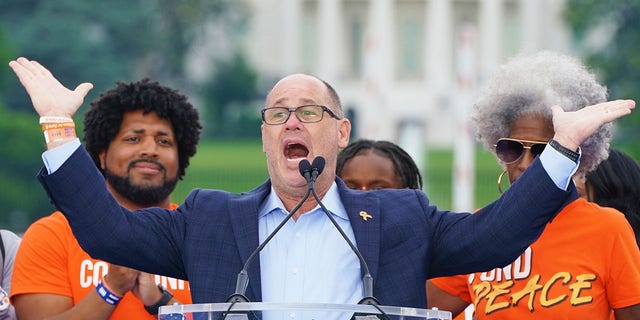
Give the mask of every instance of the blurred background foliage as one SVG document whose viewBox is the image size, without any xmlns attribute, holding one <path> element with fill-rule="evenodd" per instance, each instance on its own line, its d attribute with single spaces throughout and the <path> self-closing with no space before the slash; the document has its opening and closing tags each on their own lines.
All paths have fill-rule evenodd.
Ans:
<svg viewBox="0 0 640 320">
<path fill-rule="evenodd" d="M 76 116 L 76 123 L 81 126 L 81 120 L 89 102 L 118 81 L 131 81 L 149 77 L 186 93 L 201 112 L 204 134 L 201 145 L 183 182 L 179 183 L 173 200 L 180 203 L 190 189 L 197 187 L 225 189 L 234 192 L 245 191 L 264 181 L 267 176 L 265 161 L 261 151 L 258 112 L 267 89 L 258 82 L 261 77 L 249 63 L 238 42 L 251 19 L 247 4 L 240 0 L 117 0 L 110 1 L 45 0 L 1 0 L 0 6 L 0 137 L 0 203 L 4 207 L 0 217 L 0 227 L 22 232 L 34 220 L 54 210 L 34 177 L 42 164 L 40 155 L 44 148 L 42 135 L 28 97 L 6 63 L 21 55 L 43 62 L 67 87 L 75 87 L 79 81 L 92 82 L 95 87 Z M 610 88 L 610 98 L 632 98 L 640 101 L 640 94 L 636 88 L 640 80 L 640 0 L 568 0 L 565 13 L 566 20 L 574 32 L 576 52 L 601 75 L 601 80 Z M 451 196 L 451 150 L 428 150 L 425 176 L 430 197 L 443 208 L 449 208 Z M 488 152 L 478 151 L 476 181 L 476 205 L 481 206 L 496 198 L 495 180 L 501 170 Z M 639 159 L 640 111 L 619 122 L 616 145 Z M 589 35 L 602 31 L 609 36 L 594 42 Z M 194 61 L 205 61 L 208 65 L 194 65 Z"/>
<path fill-rule="evenodd" d="M 233 0 L 115 0 L 111 1 L 43 0 L 1 0 L 0 5 L 0 122 L 0 133 L 4 138 L 0 143 L 0 201 L 4 209 L 0 216 L 0 227 L 23 231 L 29 223 L 53 210 L 35 176 L 42 163 L 40 155 L 44 148 L 42 135 L 28 96 L 7 65 L 10 60 L 22 55 L 39 61 L 48 67 L 62 83 L 69 87 L 75 87 L 81 80 L 93 83 L 94 87 L 76 116 L 76 125 L 81 125 L 83 115 L 91 101 L 118 81 L 133 81 L 148 77 L 175 88 L 186 94 L 200 110 L 204 129 L 204 140 L 209 137 L 234 139 L 259 138 L 259 130 L 257 74 L 247 62 L 234 39 L 239 38 L 245 29 L 249 15 L 246 2 Z M 203 77 L 192 77 L 188 64 L 213 42 L 216 46 L 216 53 L 207 60 L 210 66 L 194 66 L 212 70 Z M 211 38 L 212 27 L 224 34 L 224 38 Z M 82 129 L 78 127 L 78 134 L 82 137 Z"/>
<path fill-rule="evenodd" d="M 598 72 L 600 81 L 607 85 L 610 99 L 633 99 L 640 104 L 640 1 L 636 0 L 568 0 L 564 14 L 566 21 L 573 31 L 577 48 L 586 63 Z M 640 159 L 640 113 L 636 109 L 634 113 L 617 121 L 615 145 L 631 154 L 636 159 Z"/>
</svg>

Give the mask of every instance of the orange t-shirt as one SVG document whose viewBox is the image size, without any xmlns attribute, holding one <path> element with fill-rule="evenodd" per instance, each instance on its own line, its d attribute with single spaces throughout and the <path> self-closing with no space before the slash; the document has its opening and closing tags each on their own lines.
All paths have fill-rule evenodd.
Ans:
<svg viewBox="0 0 640 320">
<path fill-rule="evenodd" d="M 640 255 L 632 229 L 623 215 L 615 209 L 600 207 L 583 199 L 578 199 L 567 206 L 547 226 L 539 239 L 535 242 L 516 260 L 508 266 L 485 272 L 432 279 L 432 283 L 441 289 L 474 305 L 477 319 L 610 319 L 612 309 L 623 308 L 640 303 Z"/>
<path fill-rule="evenodd" d="M 74 305 L 78 303 L 95 287 L 102 276 L 108 273 L 108 263 L 103 261 L 90 258 L 88 254 L 82 250 L 72 233 L 68 222 L 62 213 L 58 211 L 33 223 L 26 231 L 16 257 L 13 273 L 12 282 L 11 299 L 20 294 L 45 293 L 72 297 Z M 110 319 L 158 319 L 146 312 L 141 301 L 134 296 L 131 292 L 127 292 L 112 314 Z M 188 281 L 155 275 L 155 282 L 162 285 L 174 295 L 175 299 L 184 304 L 192 304 Z M 173 210 L 177 205 L 172 205 Z"/>
</svg>

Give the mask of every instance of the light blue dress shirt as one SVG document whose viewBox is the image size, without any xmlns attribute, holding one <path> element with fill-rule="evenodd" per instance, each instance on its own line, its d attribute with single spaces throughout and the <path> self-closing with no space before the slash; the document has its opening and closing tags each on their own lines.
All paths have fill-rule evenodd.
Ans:
<svg viewBox="0 0 640 320">
<path fill-rule="evenodd" d="M 295 223 L 291 218 L 264 248 L 260 255 L 262 298 L 264 302 L 349 303 L 355 304 L 364 297 L 360 265 L 358 258 L 320 207 L 316 206 L 312 211 L 302 214 Z M 261 244 L 281 222 L 288 213 L 273 189 L 259 211 L 259 238 Z M 340 200 L 336 183 L 334 182 L 322 200 L 325 206 L 353 244 L 357 246 L 354 234 L 345 209 Z"/>
</svg>

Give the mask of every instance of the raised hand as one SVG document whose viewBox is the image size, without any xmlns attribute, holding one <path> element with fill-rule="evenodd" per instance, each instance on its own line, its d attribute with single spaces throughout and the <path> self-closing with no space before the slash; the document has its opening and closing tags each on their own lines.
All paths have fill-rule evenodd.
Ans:
<svg viewBox="0 0 640 320">
<path fill-rule="evenodd" d="M 559 106 L 552 106 L 553 118 L 553 123 L 555 134 L 553 138 L 563 146 L 573 150 L 577 150 L 580 144 L 595 132 L 602 125 L 629 114 L 635 107 L 635 102 L 632 100 L 615 100 L 590 106 L 571 112 L 566 112 Z"/>
<path fill-rule="evenodd" d="M 50 71 L 36 61 L 21 57 L 8 63 L 17 76 L 29 95 L 35 110 L 41 116 L 58 116 L 71 118 L 82 104 L 86 95 L 93 87 L 92 83 L 83 83 L 77 86 L 74 91 L 65 87 L 52 75 Z"/>
</svg>

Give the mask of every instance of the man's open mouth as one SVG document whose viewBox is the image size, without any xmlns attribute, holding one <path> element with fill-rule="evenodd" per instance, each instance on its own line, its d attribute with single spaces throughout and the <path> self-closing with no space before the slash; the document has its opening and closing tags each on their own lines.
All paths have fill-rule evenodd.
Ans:
<svg viewBox="0 0 640 320">
<path fill-rule="evenodd" d="M 290 143 L 285 146 L 284 153 L 285 157 L 290 160 L 300 160 L 304 158 L 306 158 L 309 153 L 309 151 L 306 146 L 303 145 L 298 143 Z"/>
</svg>

